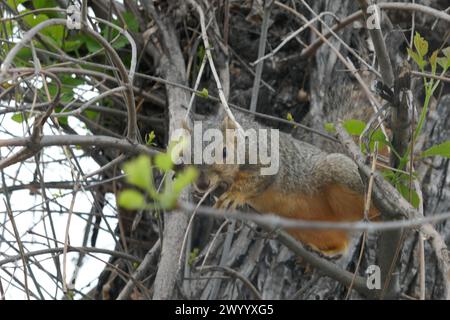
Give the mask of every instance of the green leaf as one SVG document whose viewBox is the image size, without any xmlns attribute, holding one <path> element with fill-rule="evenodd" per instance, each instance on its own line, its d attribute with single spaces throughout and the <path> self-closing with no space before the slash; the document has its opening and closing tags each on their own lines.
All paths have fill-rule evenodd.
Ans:
<svg viewBox="0 0 450 320">
<path fill-rule="evenodd" d="M 127 182 L 148 191 L 151 187 L 152 183 L 151 178 L 152 175 L 150 171 L 151 167 L 150 157 L 143 155 L 141 155 L 136 158 L 125 163 L 123 167 L 124 172 L 127 174 L 126 178 Z"/>
<path fill-rule="evenodd" d="M 364 130 L 366 126 L 366 125 L 363 121 L 355 119 L 350 119 L 343 122 L 343 126 L 350 135 L 357 135 L 357 136 L 361 135 Z"/>
<path fill-rule="evenodd" d="M 288 121 L 294 121 L 294 119 L 291 113 L 288 112 L 286 118 Z"/>
<path fill-rule="evenodd" d="M 8 37 L 6 38 L 13 38 L 13 32 L 16 31 L 15 27 L 17 27 L 17 23 L 14 21 L 10 21 L 3 23 L 2 28 L 3 33 Z M 6 43 L 3 43 L 2 47 L 7 48 Z"/>
<path fill-rule="evenodd" d="M 7 3 L 13 8 L 17 10 L 18 5 L 28 1 L 30 0 L 7 0 Z"/>
<path fill-rule="evenodd" d="M 401 183 L 400 182 L 397 186 L 397 188 L 400 193 L 407 201 L 411 203 L 411 204 L 414 208 L 418 208 L 418 207 L 420 203 L 420 199 L 417 193 L 414 189 L 409 189 L 409 187 Z M 411 197 L 411 202 L 410 200 Z"/>
<path fill-rule="evenodd" d="M 190 252 L 188 260 L 188 265 L 192 266 L 193 263 L 198 256 L 200 251 L 199 252 L 199 248 L 195 248 Z"/>
<path fill-rule="evenodd" d="M 34 0 L 32 1 L 34 9 L 47 8 L 52 8 L 57 6 L 56 2 L 52 0 Z"/>
<path fill-rule="evenodd" d="M 99 112 L 91 110 L 86 110 L 82 113 L 89 119 L 92 120 L 96 120 L 98 115 L 99 115 Z"/>
<path fill-rule="evenodd" d="M 394 179 L 396 175 L 395 172 L 389 169 L 387 169 L 382 171 L 381 172 L 382 176 L 387 180 L 391 181 L 392 183 L 393 177 Z"/>
<path fill-rule="evenodd" d="M 436 145 L 433 146 L 423 152 L 422 151 L 421 157 L 438 156 L 447 157 L 445 158 L 450 158 L 450 141 L 446 141 L 446 142 Z"/>
<path fill-rule="evenodd" d="M 64 36 L 64 26 L 60 25 L 52 25 L 54 26 L 49 26 L 43 29 L 41 32 L 46 35 L 53 39 L 58 45 L 59 47 L 62 45 L 62 41 Z"/>
<path fill-rule="evenodd" d="M 119 49 L 124 47 L 129 44 L 128 40 L 119 30 L 112 28 L 108 26 L 103 26 L 105 27 L 102 27 L 101 35 L 110 42 L 112 47 L 115 49 Z M 122 27 L 117 20 L 114 20 L 113 23 L 118 26 Z"/>
<path fill-rule="evenodd" d="M 170 209 L 174 207 L 175 207 L 178 195 L 175 194 L 171 192 L 166 192 L 162 194 L 161 194 L 159 200 L 158 198 L 158 203 L 162 209 Z"/>
<path fill-rule="evenodd" d="M 428 51 L 428 42 L 422 37 L 420 35 L 417 31 L 414 37 L 414 45 L 416 49 L 419 56 L 423 58 L 427 53 Z"/>
<path fill-rule="evenodd" d="M 450 69 L 450 47 L 445 47 L 447 48 L 442 49 L 442 51 L 445 57 L 441 57 L 437 58 L 437 63 L 444 69 L 444 73 L 449 67 Z"/>
<path fill-rule="evenodd" d="M 65 116 L 63 117 L 58 117 L 57 119 L 60 124 L 67 125 L 69 124 L 68 118 Z M 63 108 L 61 107 L 55 107 L 55 112 L 57 113 L 61 112 Z M 80 150 L 81 150 L 81 146 L 80 148 L 77 149 Z"/>
<path fill-rule="evenodd" d="M 126 23 L 126 28 L 131 31 L 134 32 L 138 32 L 139 30 L 139 23 L 137 19 L 133 13 L 127 11 L 123 13 L 123 17 Z"/>
<path fill-rule="evenodd" d="M 197 95 L 198 96 L 204 98 L 208 98 L 209 94 L 208 90 L 205 88 L 203 88 L 200 92 L 196 93 Z"/>
<path fill-rule="evenodd" d="M 429 60 L 431 65 L 432 71 L 431 73 L 434 75 L 436 74 L 437 60 L 437 58 L 438 50 L 435 50 L 432 54 Z"/>
<path fill-rule="evenodd" d="M 156 167 L 160 169 L 161 171 L 166 172 L 170 171 L 173 167 L 173 163 L 170 152 L 166 152 L 168 153 L 161 153 L 156 155 L 155 158 L 155 163 Z"/>
<path fill-rule="evenodd" d="M 407 52 L 410 57 L 418 64 L 418 62 L 420 59 L 419 55 L 411 49 L 412 48 L 407 47 Z"/>
<path fill-rule="evenodd" d="M 66 116 L 62 117 L 57 117 L 57 121 L 61 124 L 66 125 L 68 125 L 68 117 Z M 57 113 L 61 112 L 63 108 L 60 106 L 56 107 L 55 108 L 55 112 Z M 81 148 L 82 147 L 78 148 L 81 149 Z"/>
<path fill-rule="evenodd" d="M 377 141 L 382 143 L 383 144 L 389 144 L 389 142 L 384 134 L 381 129 L 377 129 L 372 135 L 371 137 L 371 141 Z"/>
<path fill-rule="evenodd" d="M 45 34 L 43 40 L 46 42 L 36 42 L 36 47 L 42 49 L 48 49 L 48 47 L 49 45 L 53 47 L 61 47 L 61 43 L 56 42 L 51 36 L 47 34 L 46 36 Z"/>
<path fill-rule="evenodd" d="M 295 122 L 294 118 L 290 112 L 288 112 L 286 116 L 286 119 L 291 122 Z M 294 128 L 297 128 L 296 124 L 295 126 L 294 124 Z"/>
<path fill-rule="evenodd" d="M 420 57 L 419 54 L 418 54 L 411 49 L 409 48 L 407 48 L 408 53 L 410 57 L 414 60 L 421 70 L 423 70 L 427 63 L 426 62 L 423 58 L 424 57 Z"/>
<path fill-rule="evenodd" d="M 330 122 L 326 123 L 325 122 L 324 128 L 327 132 L 331 133 L 335 133 L 336 131 L 334 124 Z"/>
<path fill-rule="evenodd" d="M 115 28 L 112 32 L 112 35 L 111 40 L 115 39 L 112 43 L 111 41 L 111 46 L 115 49 L 119 49 L 124 47 L 129 44 L 128 38 L 123 35 L 120 35 L 116 40 L 116 38 L 119 34 L 119 30 L 118 32 Z M 103 36 L 106 38 L 106 35 Z"/>
<path fill-rule="evenodd" d="M 154 131 L 152 130 L 151 132 L 145 135 L 145 139 L 146 145 L 152 145 L 155 138 L 156 137 Z"/>
<path fill-rule="evenodd" d="M 72 102 L 73 98 L 73 91 L 71 87 L 63 86 L 61 89 L 60 101 L 66 103 Z M 49 83 L 48 86 L 49 92 L 52 97 L 56 97 L 55 96 L 57 92 L 57 86 L 53 83 Z M 42 93 L 44 97 L 46 97 L 44 91 Z"/>
<path fill-rule="evenodd" d="M 60 79 L 63 84 L 64 85 L 72 87 L 74 87 L 78 86 L 82 84 L 85 84 L 85 80 L 74 75 L 74 76 L 67 74 L 65 74 L 60 76 Z"/>
<path fill-rule="evenodd" d="M 80 40 L 66 40 L 64 43 L 64 51 L 67 52 L 71 52 L 76 50 L 80 48 L 80 46 L 84 43 Z"/>
<path fill-rule="evenodd" d="M 448 47 L 447 47 L 443 49 L 442 50 L 442 51 L 444 54 L 446 58 L 450 60 L 450 46 Z"/>
<path fill-rule="evenodd" d="M 32 14 L 30 14 L 23 17 L 23 20 L 32 27 L 33 27 L 49 19 L 49 18 L 47 15 L 43 14 L 36 14 L 38 15 Z M 31 11 L 27 9 L 28 10 L 24 10 L 23 13 Z"/>
<path fill-rule="evenodd" d="M 177 195 L 187 186 L 195 181 L 198 176 L 198 172 L 196 168 L 189 166 L 181 172 L 177 174 L 176 178 L 173 182 L 173 190 Z"/>
<path fill-rule="evenodd" d="M 64 117 L 58 117 L 57 119 L 58 123 L 64 125 L 68 125 L 68 117 L 66 116 L 62 116 Z M 81 149 L 81 148 L 82 147 L 78 148 Z"/>
<path fill-rule="evenodd" d="M 203 59 L 206 53 L 205 49 L 203 45 L 200 45 L 197 52 L 197 55 L 200 61 L 203 61 Z"/>
<path fill-rule="evenodd" d="M 92 53 L 96 52 L 103 48 L 98 42 L 89 36 L 85 34 L 84 39 L 86 46 L 89 52 Z"/>
<path fill-rule="evenodd" d="M 420 61 L 420 59 L 419 55 L 412 49 L 413 48 L 407 47 L 407 52 L 410 57 L 411 57 L 417 64 L 419 59 Z"/>
<path fill-rule="evenodd" d="M 441 67 L 444 71 L 445 72 L 450 66 L 450 58 L 443 57 L 439 57 L 438 59 L 437 57 L 437 62 Z"/>
<path fill-rule="evenodd" d="M 127 38 L 125 36 L 121 35 L 119 38 L 112 43 L 112 47 L 115 49 L 119 49 L 124 47 L 129 44 L 129 42 Z"/>
<path fill-rule="evenodd" d="M 24 117 L 22 112 L 18 112 L 20 113 L 16 113 L 11 116 L 11 119 L 16 122 L 19 123 L 21 123 L 26 120 L 27 116 L 26 114 L 25 117 Z"/>
<path fill-rule="evenodd" d="M 143 209 L 145 208 L 146 204 L 144 196 L 139 192 L 135 190 L 130 189 L 126 189 L 120 193 L 118 200 L 119 205 L 124 208 L 132 210 Z"/>
<path fill-rule="evenodd" d="M 32 53 L 30 48 L 21 48 L 16 56 L 17 57 L 26 61 L 27 61 L 32 58 Z"/>
</svg>

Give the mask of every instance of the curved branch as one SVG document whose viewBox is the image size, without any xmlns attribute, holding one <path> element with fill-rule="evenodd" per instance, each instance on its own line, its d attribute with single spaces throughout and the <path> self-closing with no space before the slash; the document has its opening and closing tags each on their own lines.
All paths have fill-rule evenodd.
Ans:
<svg viewBox="0 0 450 320">
<path fill-rule="evenodd" d="M 120 258 L 122 258 L 134 262 L 139 262 L 142 260 L 139 258 L 126 253 L 104 249 L 92 247 L 76 247 L 68 246 L 67 251 L 70 252 L 84 252 L 106 254 Z M 31 257 L 40 255 L 49 254 L 59 254 L 57 255 L 63 254 L 64 249 L 62 246 L 57 248 L 50 248 L 24 253 L 23 257 L 27 259 Z M 22 255 L 15 255 L 2 260 L 0 260 L 0 266 L 8 263 L 12 263 L 22 259 Z"/>
<path fill-rule="evenodd" d="M 218 271 L 223 272 L 232 276 L 242 281 L 250 290 L 254 295 L 257 300 L 261 300 L 263 299 L 261 295 L 255 286 L 246 278 L 243 275 L 229 267 L 223 266 L 203 266 L 195 270 L 201 273 L 203 272 L 214 271 Z"/>
<path fill-rule="evenodd" d="M 297 219 L 284 218 L 274 214 L 268 213 L 264 213 L 264 215 L 248 212 L 244 212 L 236 210 L 227 211 L 205 206 L 198 206 L 198 213 L 200 215 L 209 216 L 219 218 L 237 219 L 244 221 L 251 221 L 260 224 L 264 224 L 274 228 L 284 228 L 304 230 L 336 230 L 354 232 L 360 232 L 365 231 L 370 232 L 391 230 L 395 230 L 403 228 L 421 228 L 434 223 L 450 219 L 450 212 L 446 212 L 426 217 L 418 217 L 407 220 L 400 220 L 377 222 L 368 222 L 364 221 L 350 222 L 322 221 L 305 220 Z M 179 201 L 178 204 L 180 208 L 190 213 L 197 208 L 197 206 L 187 202 Z"/>
<path fill-rule="evenodd" d="M 94 147 L 112 148 L 131 154 L 143 153 L 150 155 L 155 155 L 160 152 L 156 150 L 143 145 L 130 142 L 128 139 L 120 139 L 108 136 L 98 136 L 100 135 L 92 136 L 70 135 L 58 135 L 56 136 L 42 136 L 38 142 L 34 144 L 30 138 L 15 138 L 0 140 L 0 147 L 28 146 L 32 145 L 34 151 L 49 146 L 64 146 L 77 145 L 87 147 L 96 146 Z M 9 163 L 4 163 L 4 160 L 8 160 L 9 158 L 0 161 L 0 169 L 4 168 L 17 162 Z M 25 161 L 22 158 L 18 161 Z"/>
</svg>

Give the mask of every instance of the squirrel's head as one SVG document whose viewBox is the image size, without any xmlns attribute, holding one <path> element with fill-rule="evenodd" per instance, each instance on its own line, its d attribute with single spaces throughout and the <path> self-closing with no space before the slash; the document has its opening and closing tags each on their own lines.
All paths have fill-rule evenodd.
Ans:
<svg viewBox="0 0 450 320">
<path fill-rule="evenodd" d="M 200 172 L 200 176 L 197 182 L 197 187 L 201 190 L 207 191 L 205 190 L 211 186 L 221 184 L 228 188 L 233 182 L 237 173 L 239 172 L 240 166 L 236 160 L 237 125 L 226 116 L 219 128 L 221 138 L 213 141 L 204 141 L 203 150 L 204 161 L 208 157 L 213 158 L 199 166 Z M 209 140 L 209 136 L 207 133 L 205 140 Z M 231 159 L 234 154 L 234 161 Z M 208 130 L 212 128 L 204 128 Z"/>
<path fill-rule="evenodd" d="M 241 116 L 238 123 L 226 116 L 218 128 L 217 123 L 204 126 L 202 135 L 203 145 L 202 152 L 203 160 L 203 164 L 198 166 L 200 170 L 200 176 L 197 182 L 198 189 L 205 191 L 210 187 L 214 185 L 223 185 L 227 188 L 238 184 L 241 191 L 245 193 L 255 187 L 255 182 L 261 174 L 261 168 L 269 166 L 266 164 L 262 165 L 262 159 L 259 153 L 262 145 L 259 140 L 261 138 L 260 134 L 268 134 L 263 130 L 256 130 L 260 129 L 254 120 Z M 275 147 L 279 144 L 271 142 L 274 137 L 270 137 L 265 136 L 266 148 Z"/>
</svg>

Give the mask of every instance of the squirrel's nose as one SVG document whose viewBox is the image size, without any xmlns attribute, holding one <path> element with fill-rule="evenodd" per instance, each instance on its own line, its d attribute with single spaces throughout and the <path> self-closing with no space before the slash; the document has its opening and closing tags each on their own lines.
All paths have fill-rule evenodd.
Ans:
<svg viewBox="0 0 450 320">
<path fill-rule="evenodd" d="M 206 192 L 210 185 L 210 181 L 205 172 L 201 170 L 198 178 L 195 184 L 195 188 L 198 189 L 196 190 L 202 193 Z"/>
</svg>

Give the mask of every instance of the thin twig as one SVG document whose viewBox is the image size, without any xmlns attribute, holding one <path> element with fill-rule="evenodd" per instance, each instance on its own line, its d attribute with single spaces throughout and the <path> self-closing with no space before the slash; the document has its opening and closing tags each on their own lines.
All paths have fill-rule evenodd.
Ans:
<svg viewBox="0 0 450 320">
<path fill-rule="evenodd" d="M 219 236 L 223 228 L 231 222 L 227 219 L 220 225 L 220 226 L 215 233 L 210 243 L 203 259 L 202 266 L 201 264 L 200 270 L 205 264 L 213 247 Z"/>
<path fill-rule="evenodd" d="M 394 230 L 402 228 L 408 228 L 410 229 L 421 228 L 431 223 L 435 223 L 446 220 L 450 218 L 450 212 L 444 212 L 431 216 L 420 218 L 415 217 L 408 220 L 402 220 L 379 222 L 363 222 L 365 221 L 350 222 L 316 221 L 284 218 L 269 212 L 263 215 L 235 210 L 230 210 L 226 211 L 219 209 L 204 206 L 200 206 L 197 210 L 197 214 L 201 215 L 224 218 L 235 220 L 251 221 L 260 224 L 270 225 L 273 228 L 284 228 L 306 230 L 330 230 L 353 231 L 353 232 L 364 231 L 370 232 L 379 231 Z M 191 212 L 195 209 L 196 205 L 186 202 L 178 201 L 178 206 L 183 210 L 187 212 Z M 374 180 L 374 187 L 378 183 Z M 376 179 L 376 172 L 373 178 Z"/>
<path fill-rule="evenodd" d="M 196 91 L 197 91 L 203 74 L 206 63 L 207 62 L 206 55 L 204 55 L 204 56 L 201 63 L 193 89 Z M 185 121 L 187 122 L 187 120 L 190 114 L 196 95 L 197 94 L 192 94 L 190 99 L 189 103 L 185 117 Z"/>
<path fill-rule="evenodd" d="M 79 247 L 67 246 L 67 252 L 85 252 L 105 254 L 124 259 L 134 262 L 140 262 L 141 259 L 132 255 L 117 251 L 110 250 L 106 249 L 91 247 Z M 49 248 L 28 252 L 23 255 L 24 258 L 27 259 L 31 257 L 48 254 L 63 254 L 64 250 L 64 247 L 58 247 L 56 248 Z M 12 263 L 22 259 L 22 255 L 18 254 L 20 255 L 10 256 L 0 261 L 0 266 L 4 265 L 8 263 Z"/>
<path fill-rule="evenodd" d="M 410 72 L 411 74 L 412 75 L 420 77 L 430 78 L 434 79 L 439 80 L 450 83 L 450 78 L 444 76 L 432 74 L 427 72 L 423 72 L 411 70 Z"/>
<path fill-rule="evenodd" d="M 330 14 L 329 12 L 321 12 L 321 13 L 306 23 L 301 26 L 301 27 L 287 35 L 278 46 L 269 53 L 265 55 L 260 57 L 256 60 L 249 64 L 253 66 L 271 57 L 272 57 L 279 51 L 289 42 L 302 32 L 312 24 L 325 15 Z"/>
<path fill-rule="evenodd" d="M 28 300 L 30 300 L 30 296 L 29 291 L 28 282 L 27 267 L 28 269 L 27 258 L 24 249 L 22 241 L 15 222 L 14 216 L 10 208 L 5 200 L 4 199 L 4 203 L 8 213 L 8 216 L 12 225 L 15 237 L 19 248 L 20 253 L 20 257 L 22 261 L 23 265 L 24 280 L 24 284 L 26 295 Z"/>
<path fill-rule="evenodd" d="M 159 153 L 156 149 L 139 144 L 134 144 L 126 139 L 120 139 L 112 137 L 99 135 L 95 136 L 69 135 L 60 135 L 54 136 L 48 135 L 50 136 L 42 136 L 35 146 L 37 148 L 41 148 L 51 146 L 69 146 L 78 145 L 84 147 L 88 147 L 93 146 L 109 148 L 115 148 L 128 154 L 133 154 L 142 153 L 150 155 L 155 155 Z M 20 138 L 15 138 L 0 140 L 0 147 L 13 146 L 26 146 L 31 142 L 30 138 L 24 137 L 18 137 Z M 0 166 L 1 168 L 5 166 Z"/>
<path fill-rule="evenodd" d="M 204 266 L 201 268 L 197 270 L 201 273 L 203 272 L 214 271 L 218 271 L 226 273 L 242 281 L 250 290 L 254 295 L 257 300 L 262 300 L 262 296 L 261 295 L 257 289 L 248 279 L 238 272 L 234 270 L 231 268 L 224 266 Z"/>
<path fill-rule="evenodd" d="M 154 245 L 146 254 L 144 258 L 139 266 L 130 278 L 133 278 L 129 280 L 120 293 L 117 298 L 117 300 L 123 300 L 128 299 L 131 293 L 135 286 L 135 283 L 143 279 L 146 274 L 151 267 L 155 264 L 156 260 L 161 248 L 161 243 L 159 238 Z"/>
<path fill-rule="evenodd" d="M 364 221 L 369 221 L 369 214 L 370 208 L 372 201 L 371 201 L 373 186 L 373 174 L 376 169 L 377 159 L 378 143 L 376 140 L 374 147 L 374 152 L 372 153 L 372 157 L 371 176 L 369 177 L 369 181 L 366 196 L 364 208 Z M 360 265 L 362 261 L 363 254 L 367 237 L 367 232 L 365 231 L 362 236 L 361 245 L 360 251 L 357 263 L 355 268 L 354 275 L 356 276 L 359 270 Z M 350 296 L 352 289 L 354 281 L 354 277 L 348 289 L 345 299 L 347 300 Z"/>
<path fill-rule="evenodd" d="M 69 295 L 69 289 L 71 289 L 71 285 L 70 288 L 67 283 L 67 255 L 69 243 L 69 236 L 70 224 L 76 197 L 79 188 L 78 184 L 75 184 L 68 214 L 68 218 L 67 220 L 64 240 L 63 261 L 63 291 L 65 295 Z"/>
<path fill-rule="evenodd" d="M 191 5 L 197 10 L 199 16 L 201 28 L 202 37 L 204 44 L 205 49 L 205 53 L 207 57 L 211 71 L 213 75 L 219 95 L 220 101 L 227 115 L 230 119 L 236 126 L 239 133 L 242 133 L 242 128 L 235 118 L 230 108 L 228 103 L 219 77 L 216 69 L 214 63 L 211 53 L 212 48 L 209 42 L 206 30 L 205 18 L 203 10 L 200 5 L 193 0 L 188 0 Z"/>
<path fill-rule="evenodd" d="M 257 62 L 254 63 L 253 66 L 256 65 L 255 76 L 253 84 L 252 91 L 250 106 L 250 111 L 254 112 L 256 110 L 259 92 L 262 73 L 264 64 L 261 59 L 264 56 L 266 44 L 270 18 L 270 14 L 274 0 L 264 0 L 264 9 L 263 18 L 261 26 L 261 32 L 259 40 L 258 57 Z"/>
<path fill-rule="evenodd" d="M 199 207 L 205 200 L 209 194 L 214 191 L 217 187 L 217 185 L 213 185 L 205 192 L 199 201 L 196 207 L 192 213 L 187 226 L 183 240 L 180 253 L 179 260 L 178 259 L 179 268 L 181 268 L 182 259 L 185 252 L 188 235 L 191 231 L 193 221 L 195 217 L 197 211 Z"/>
<path fill-rule="evenodd" d="M 380 26 L 374 26 L 368 27 L 368 31 L 371 37 L 374 47 L 380 69 L 380 71 L 383 81 L 387 86 L 391 87 L 394 83 L 394 74 L 392 66 Z M 365 22 L 368 24 L 368 18 L 367 14 L 369 5 L 368 6 L 367 0 L 358 0 L 360 6 L 362 10 Z M 375 5 L 373 5 L 376 10 L 373 14 L 378 15 L 378 7 Z M 382 18 L 376 15 L 375 20 L 379 22 Z"/>
<path fill-rule="evenodd" d="M 318 18 L 318 19 L 327 30 L 333 35 L 336 40 L 338 40 L 341 45 L 351 54 L 357 59 L 359 60 L 361 64 L 365 65 L 368 69 L 369 70 L 378 76 L 380 76 L 380 75 L 376 69 L 375 69 L 369 64 L 350 46 L 330 28 L 310 6 L 303 0 L 301 0 L 302 4 L 316 17 Z M 310 28 L 314 30 L 312 25 Z"/>
</svg>

